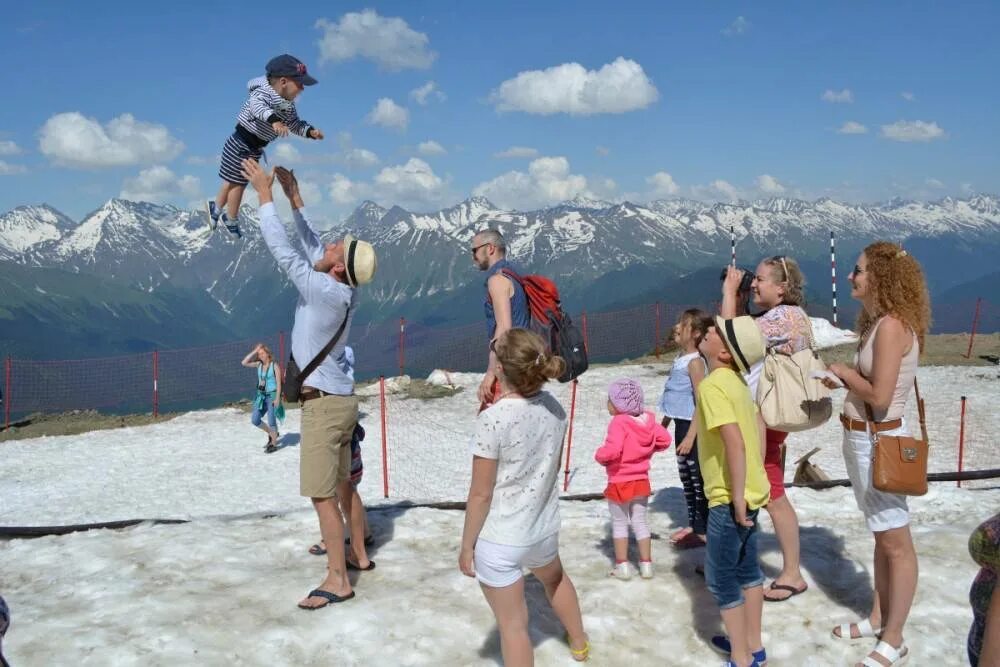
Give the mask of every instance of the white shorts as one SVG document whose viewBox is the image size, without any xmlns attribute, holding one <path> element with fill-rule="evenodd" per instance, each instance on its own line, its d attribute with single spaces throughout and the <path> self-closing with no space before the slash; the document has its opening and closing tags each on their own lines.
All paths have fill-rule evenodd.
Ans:
<svg viewBox="0 0 1000 667">
<path fill-rule="evenodd" d="M 843 454 L 848 475 L 852 485 L 858 506 L 865 516 L 868 527 L 872 532 L 881 532 L 909 525 L 909 515 L 906 496 L 879 491 L 873 487 L 871 466 L 872 446 L 868 432 L 844 430 L 843 447 Z M 904 420 L 900 428 L 883 432 L 883 435 L 910 435 Z"/>
<path fill-rule="evenodd" d="M 523 568 L 535 569 L 548 565 L 558 556 L 558 531 L 531 546 L 512 546 L 499 544 L 478 538 L 474 552 L 474 561 L 477 580 L 482 584 L 490 587 L 501 588 L 515 584 L 523 575 Z"/>
</svg>

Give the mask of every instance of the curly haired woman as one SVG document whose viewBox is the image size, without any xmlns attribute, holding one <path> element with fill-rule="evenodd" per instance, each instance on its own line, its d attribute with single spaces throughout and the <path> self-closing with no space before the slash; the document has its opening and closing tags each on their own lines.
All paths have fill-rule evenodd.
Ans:
<svg viewBox="0 0 1000 667">
<path fill-rule="evenodd" d="M 911 432 L 903 419 L 906 403 L 914 383 L 918 361 L 930 323 L 930 301 L 923 272 L 918 262 L 897 244 L 881 241 L 865 247 L 850 275 L 851 295 L 863 305 L 857 324 L 860 340 L 853 368 L 836 362 L 828 367 L 849 389 L 841 418 L 844 427 L 843 454 L 858 506 L 874 536 L 874 604 L 869 618 L 834 628 L 833 637 L 846 640 L 877 639 L 874 649 L 858 665 L 865 667 L 891 667 L 904 661 L 910 653 L 903 640 L 903 630 L 916 591 L 918 564 L 909 525 L 907 497 L 874 489 L 870 466 L 872 446 L 869 430 L 884 435 L 907 435 Z"/>
</svg>

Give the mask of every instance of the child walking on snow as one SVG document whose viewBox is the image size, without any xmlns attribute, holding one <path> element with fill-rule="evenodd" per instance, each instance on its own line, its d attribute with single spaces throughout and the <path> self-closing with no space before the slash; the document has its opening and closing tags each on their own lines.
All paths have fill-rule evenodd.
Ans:
<svg viewBox="0 0 1000 667">
<path fill-rule="evenodd" d="M 713 321 L 700 309 L 689 309 L 682 313 L 674 328 L 674 340 L 682 349 L 674 361 L 659 404 L 664 417 L 662 424 L 666 428 L 672 419 L 674 426 L 675 449 L 680 479 L 682 483 L 688 514 L 688 525 L 671 534 L 670 539 L 676 548 L 684 549 L 704 546 L 708 513 L 707 499 L 704 494 L 704 485 L 698 460 L 697 439 L 697 424 L 693 422 L 695 407 L 694 395 L 706 372 L 706 367 L 697 347 Z"/>
<path fill-rule="evenodd" d="M 615 559 L 615 565 L 610 575 L 622 580 L 630 579 L 633 569 L 628 559 L 628 532 L 630 524 L 637 542 L 639 555 L 639 572 L 643 579 L 652 578 L 651 535 L 646 518 L 648 498 L 651 493 L 648 471 L 653 453 L 667 449 L 671 442 L 671 435 L 656 421 L 654 413 L 644 410 L 644 396 L 640 385 L 632 379 L 620 379 L 610 384 L 607 408 L 612 417 L 603 446 L 595 454 L 596 461 L 607 468 L 608 482 L 605 492 L 611 516 Z"/>
<path fill-rule="evenodd" d="M 266 66 L 266 76 L 253 79 L 248 83 L 249 93 L 239 112 L 234 133 L 226 141 L 222 153 L 219 174 L 223 182 L 215 199 L 207 202 L 210 229 L 214 230 L 221 221 L 229 232 L 241 237 L 238 221 L 239 209 L 247 182 L 241 170 L 244 158 L 260 161 L 265 147 L 277 137 L 285 137 L 291 132 L 306 138 L 321 140 L 325 137 L 322 132 L 298 117 L 294 101 L 306 86 L 317 84 L 317 80 L 308 74 L 305 64 L 287 53 L 271 59 Z"/>
</svg>

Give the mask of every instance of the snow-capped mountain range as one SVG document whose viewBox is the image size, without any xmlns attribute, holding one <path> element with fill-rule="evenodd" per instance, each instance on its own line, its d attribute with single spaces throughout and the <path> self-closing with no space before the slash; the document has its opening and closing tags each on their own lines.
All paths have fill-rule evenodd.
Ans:
<svg viewBox="0 0 1000 667">
<path fill-rule="evenodd" d="M 641 204 L 578 199 L 544 209 L 525 212 L 499 209 L 482 196 L 433 213 L 413 213 L 397 206 L 387 209 L 367 200 L 327 235 L 332 238 L 349 231 L 374 243 L 380 256 L 377 279 L 365 290 L 366 319 L 377 321 L 404 314 L 416 319 L 419 312 L 441 322 L 479 317 L 479 305 L 465 318 L 456 315 L 452 301 L 466 299 L 481 287 L 482 276 L 471 265 L 467 246 L 475 232 L 489 226 L 499 229 L 508 240 L 511 256 L 525 271 L 542 272 L 557 279 L 562 290 L 580 301 L 580 307 L 597 308 L 588 287 L 611 272 L 635 269 L 628 292 L 663 288 L 700 268 L 716 270 L 730 258 L 730 230 L 735 234 L 740 264 L 752 265 L 766 254 L 789 254 L 829 276 L 829 232 L 835 233 L 842 264 L 847 268 L 860 248 L 877 237 L 902 241 L 919 254 L 937 287 L 951 287 L 996 271 L 1000 234 L 1000 197 L 980 194 L 964 199 L 947 198 L 929 203 L 898 200 L 869 205 L 779 198 L 749 202 L 711 204 L 690 200 L 662 200 Z M 222 318 L 234 321 L 234 332 L 262 326 L 287 327 L 292 302 L 290 287 L 276 276 L 274 264 L 257 231 L 255 210 L 244 206 L 244 238 L 238 241 L 221 230 L 210 234 L 203 213 L 113 198 L 78 223 L 47 205 L 19 207 L 0 216 L 0 265 L 13 264 L 28 268 L 94 275 L 108 282 L 152 294 L 194 290 L 216 302 Z"/>
</svg>

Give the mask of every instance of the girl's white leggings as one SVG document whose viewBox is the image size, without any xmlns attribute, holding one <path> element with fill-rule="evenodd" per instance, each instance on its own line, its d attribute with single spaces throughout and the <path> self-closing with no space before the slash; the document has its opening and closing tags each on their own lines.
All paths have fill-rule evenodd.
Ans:
<svg viewBox="0 0 1000 667">
<path fill-rule="evenodd" d="M 630 524 L 636 540 L 648 539 L 652 536 L 646 518 L 648 497 L 635 497 L 627 503 L 617 503 L 609 500 L 608 502 L 612 523 L 612 535 L 614 539 L 628 538 L 628 530 Z"/>
</svg>

